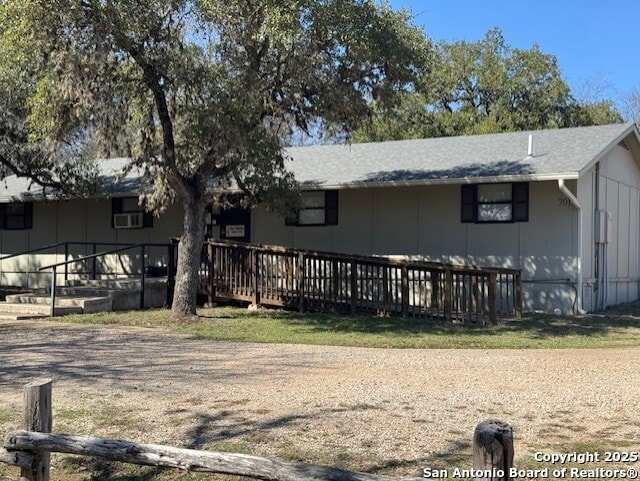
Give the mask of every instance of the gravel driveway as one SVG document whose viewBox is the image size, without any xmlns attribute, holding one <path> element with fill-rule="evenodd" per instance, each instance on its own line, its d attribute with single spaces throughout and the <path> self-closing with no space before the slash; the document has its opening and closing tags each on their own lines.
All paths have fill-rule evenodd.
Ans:
<svg viewBox="0 0 640 481">
<path fill-rule="evenodd" d="M 374 472 L 394 465 L 401 474 L 419 475 L 422 467 L 434 467 L 442 456 L 467 451 L 475 424 L 489 417 L 506 421 L 514 425 L 517 459 L 528 459 L 537 449 L 552 450 L 552 446 L 569 446 L 584 440 L 603 440 L 611 447 L 640 450 L 640 391 L 639 348 L 592 350 L 397 350 L 198 341 L 152 330 L 11 322 L 0 322 L 0 406 L 15 413 L 15 417 L 1 425 L 6 431 L 20 421 L 22 386 L 35 378 L 54 378 L 54 430 L 104 436 L 128 436 L 131 440 L 197 448 L 221 442 L 249 446 L 253 454 L 268 455 L 285 452 L 292 458 L 348 463 L 351 458 L 360 460 L 361 468 Z"/>
</svg>

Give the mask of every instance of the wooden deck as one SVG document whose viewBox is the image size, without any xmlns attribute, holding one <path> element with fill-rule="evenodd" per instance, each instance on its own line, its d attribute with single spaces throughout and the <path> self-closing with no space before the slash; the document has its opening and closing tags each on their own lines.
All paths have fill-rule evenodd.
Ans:
<svg viewBox="0 0 640 481">
<path fill-rule="evenodd" d="M 348 314 L 368 314 L 441 319 L 473 323 L 495 323 L 500 318 L 522 316 L 521 271 L 512 269 L 486 268 L 426 262 L 408 261 L 379 257 L 360 256 L 221 241 L 209 241 L 204 244 L 200 276 L 200 293 L 211 302 L 241 301 L 258 305 L 294 308 L 300 311 L 332 312 Z"/>
</svg>

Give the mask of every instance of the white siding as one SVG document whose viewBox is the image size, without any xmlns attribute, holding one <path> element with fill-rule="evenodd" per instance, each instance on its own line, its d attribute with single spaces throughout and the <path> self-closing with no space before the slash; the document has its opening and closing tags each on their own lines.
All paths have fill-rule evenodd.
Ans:
<svg viewBox="0 0 640 481">
<path fill-rule="evenodd" d="M 139 243 L 168 243 L 169 237 L 179 235 L 182 227 L 182 218 L 179 207 L 172 206 L 165 215 L 154 219 L 154 227 L 146 229 L 117 230 L 111 227 L 111 200 L 74 200 L 54 202 L 38 202 L 33 204 L 33 229 L 18 231 L 0 230 L 0 255 L 5 256 L 62 242 Z M 47 286 L 50 282 L 50 270 L 39 272 L 40 267 L 64 261 L 64 246 L 53 250 L 28 256 L 22 256 L 0 261 L 0 282 L 5 285 L 38 286 Z M 138 253 L 132 253 L 128 258 L 112 256 L 97 261 L 99 270 L 101 261 L 111 267 L 116 266 L 121 270 L 133 272 L 139 267 L 140 257 Z M 167 249 L 153 248 L 148 253 L 148 261 L 154 265 L 167 265 Z M 69 253 L 73 258 L 93 253 L 91 246 L 71 246 Z M 69 266 L 69 273 L 90 269 L 92 265 L 73 264 Z M 64 267 L 58 269 L 58 277 L 61 282 L 64 275 Z M 112 249 L 114 246 L 98 246 L 97 251 Z"/>
<path fill-rule="evenodd" d="M 376 212 L 376 204 L 375 191 L 371 189 L 352 189 L 339 192 L 339 224 L 331 228 L 332 234 L 331 243 L 329 250 L 338 250 L 336 246 L 340 246 L 342 252 L 366 255 L 375 252 L 375 239 L 373 234 L 379 221 Z M 363 209 L 362 205 L 373 206 L 369 209 Z"/>
<path fill-rule="evenodd" d="M 461 186 L 455 185 L 345 189 L 339 192 L 339 223 L 334 226 L 285 227 L 284 218 L 259 207 L 252 212 L 252 242 L 348 253 L 412 256 L 433 260 L 522 269 L 525 285 L 525 308 L 551 310 L 558 306 L 565 312 L 574 307 L 579 256 L 582 262 L 584 306 L 588 309 L 596 309 L 604 289 L 596 274 L 602 276 L 604 268 L 595 264 L 600 247 L 595 241 L 595 215 L 598 210 L 609 212 L 612 218 L 612 237 L 608 245 L 608 304 L 638 300 L 640 269 L 640 169 L 628 150 L 617 145 L 599 163 L 600 201 L 596 203 L 594 193 L 597 179 L 595 166 L 577 181 L 567 181 L 567 186 L 578 198 L 583 210 L 582 253 L 578 252 L 578 211 L 567 201 L 555 181 L 529 183 L 529 222 L 502 224 L 463 224 L 460 219 Z M 111 228 L 111 203 L 108 199 L 34 203 L 34 229 L 23 231 L 0 231 L 0 249 L 3 255 L 63 241 L 96 242 L 164 243 L 181 232 L 182 220 L 180 206 L 175 206 L 155 221 L 153 229 L 119 230 Z M 11 259 L 0 263 L 0 274 L 3 284 L 25 284 L 33 277 L 46 281 L 46 277 L 34 273 L 40 265 L 63 260 L 59 254 L 39 257 Z M 165 263 L 164 254 L 157 253 L 157 264 Z M 135 255 L 127 268 L 134 269 L 137 261 Z M 76 255 L 90 253 L 80 249 Z"/>
<path fill-rule="evenodd" d="M 468 251 L 468 226 L 460 222 L 460 186 L 434 186 L 430 188 L 424 187 L 420 189 L 420 212 L 421 216 L 420 229 L 420 254 L 429 256 L 434 260 L 448 261 L 452 258 L 464 257 Z"/>
<path fill-rule="evenodd" d="M 599 209 L 610 213 L 612 222 L 611 231 L 612 237 L 605 247 L 600 247 L 602 255 L 606 251 L 607 256 L 601 255 L 600 280 L 602 285 L 604 273 L 608 271 L 608 294 L 606 302 L 608 305 L 634 301 L 638 299 L 640 260 L 638 255 L 639 233 L 640 171 L 630 152 L 622 146 L 615 146 L 600 162 L 600 182 L 601 188 Z M 593 257 L 593 253 L 587 251 L 585 254 Z M 593 249 L 598 248 L 593 240 Z M 609 269 L 605 270 L 605 261 Z"/>
<path fill-rule="evenodd" d="M 568 280 L 575 281 L 578 249 L 576 236 L 578 217 L 575 209 L 560 200 L 563 196 L 555 182 L 530 183 L 529 222 L 502 224 L 465 224 L 460 221 L 460 185 L 411 187 L 396 187 L 346 190 L 339 193 L 339 224 L 335 226 L 313 227 L 285 227 L 283 218 L 268 214 L 262 208 L 254 211 L 254 242 L 349 253 L 412 256 L 439 261 L 472 263 L 480 265 L 523 269 L 523 279 L 529 282 L 525 286 L 525 301 L 527 309 L 552 309 L 558 306 L 567 311 L 571 309 L 575 300 L 575 289 L 567 284 Z M 569 186 L 575 193 L 576 183 L 570 181 Z"/>
<path fill-rule="evenodd" d="M 419 188 L 415 187 L 409 188 L 386 188 L 376 190 L 374 204 L 375 228 L 373 232 L 374 240 L 374 253 L 389 255 L 419 255 L 419 239 L 420 225 L 424 218 L 420 213 Z"/>
</svg>

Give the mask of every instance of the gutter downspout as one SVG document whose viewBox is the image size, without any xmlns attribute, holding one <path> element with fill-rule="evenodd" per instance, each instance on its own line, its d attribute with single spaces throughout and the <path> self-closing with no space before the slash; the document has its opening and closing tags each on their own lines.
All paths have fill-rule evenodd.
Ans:
<svg viewBox="0 0 640 481">
<path fill-rule="evenodd" d="M 558 179 L 558 186 L 561 192 L 567 197 L 578 212 L 578 245 L 576 290 L 577 300 L 577 314 L 586 314 L 586 312 L 583 308 L 583 297 L 582 293 L 583 287 L 583 279 L 581 262 L 583 246 L 583 237 L 582 233 L 583 225 L 583 210 L 578 200 L 565 184 L 564 179 Z"/>
</svg>

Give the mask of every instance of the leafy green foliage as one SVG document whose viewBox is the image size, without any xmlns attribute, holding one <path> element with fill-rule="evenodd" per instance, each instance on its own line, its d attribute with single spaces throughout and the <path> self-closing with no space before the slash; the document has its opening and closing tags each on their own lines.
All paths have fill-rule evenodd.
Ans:
<svg viewBox="0 0 640 481">
<path fill-rule="evenodd" d="M 544 53 L 535 45 L 526 51 L 508 46 L 499 29 L 488 31 L 484 39 L 476 42 L 459 41 L 437 44 L 430 71 L 422 76 L 415 91 L 403 93 L 401 101 L 393 106 L 376 105 L 377 117 L 373 123 L 362 128 L 355 135 L 356 141 L 373 141 L 474 134 L 612 123 L 622 120 L 611 102 L 578 103 L 572 96 L 569 87 L 563 79 L 555 57 Z"/>
<path fill-rule="evenodd" d="M 212 177 L 223 187 L 237 182 L 255 202 L 271 185 L 293 180 L 283 171 L 282 140 L 295 129 L 308 130 L 319 121 L 330 131 L 349 132 L 369 115 L 368 98 L 386 99 L 410 83 L 425 57 L 426 41 L 419 31 L 409 25 L 407 13 L 396 13 L 365 0 L 348 2 L 307 0 L 273 1 L 172 1 L 82 2 L 4 1 L 3 43 L 14 45 L 13 57 L 23 58 L 8 78 L 27 71 L 27 86 L 19 102 L 29 144 L 41 143 L 50 159 L 71 154 L 63 145 L 72 146 L 78 155 L 131 155 L 135 165 L 147 171 L 154 187 L 147 189 L 150 205 L 160 211 L 176 194 L 182 197 L 193 181 L 204 185 Z M 12 40 L 22 38 L 17 48 Z"/>
<path fill-rule="evenodd" d="M 284 168 L 283 140 L 299 132 L 315 133 L 321 130 L 343 137 L 371 116 L 371 98 L 383 105 L 400 91 L 410 88 L 425 64 L 430 46 L 421 31 L 410 24 L 407 13 L 395 12 L 373 0 L 156 0 L 88 1 L 60 0 L 6 0 L 0 4 L 0 54 L 13 60 L 0 70 L 1 108 L 4 113 L 0 125 L 0 161 L 10 169 L 62 188 L 87 171 L 96 172 L 92 160 L 105 156 L 125 156 L 132 159 L 127 169 L 139 169 L 146 183 L 143 195 L 147 207 L 159 213 L 174 201 L 183 203 L 184 227 L 178 261 L 178 283 L 173 309 L 186 315 L 195 313 L 195 287 L 205 205 L 211 200 L 208 187 L 239 187 L 243 205 L 279 199 L 296 188 L 294 179 Z M 8 95 L 17 83 L 16 96 Z"/>
<path fill-rule="evenodd" d="M 3 2 L 0 6 L 0 58 L 4 59 L 0 66 L 0 168 L 3 176 L 14 172 L 32 179 L 39 184 L 65 193 L 94 192 L 96 187 L 96 178 L 90 161 L 75 156 L 75 145 L 67 142 L 56 143 L 56 153 L 49 150 L 54 140 L 42 138 L 37 132 L 55 133 L 59 127 L 56 117 L 50 114 L 49 103 L 62 104 L 60 96 L 53 95 L 50 100 L 46 98 L 47 94 L 55 94 L 50 77 L 39 71 L 39 52 L 35 46 L 43 45 L 27 16 L 30 7 L 20 2 Z M 78 138 L 78 132 L 72 129 L 68 138 Z"/>
</svg>

